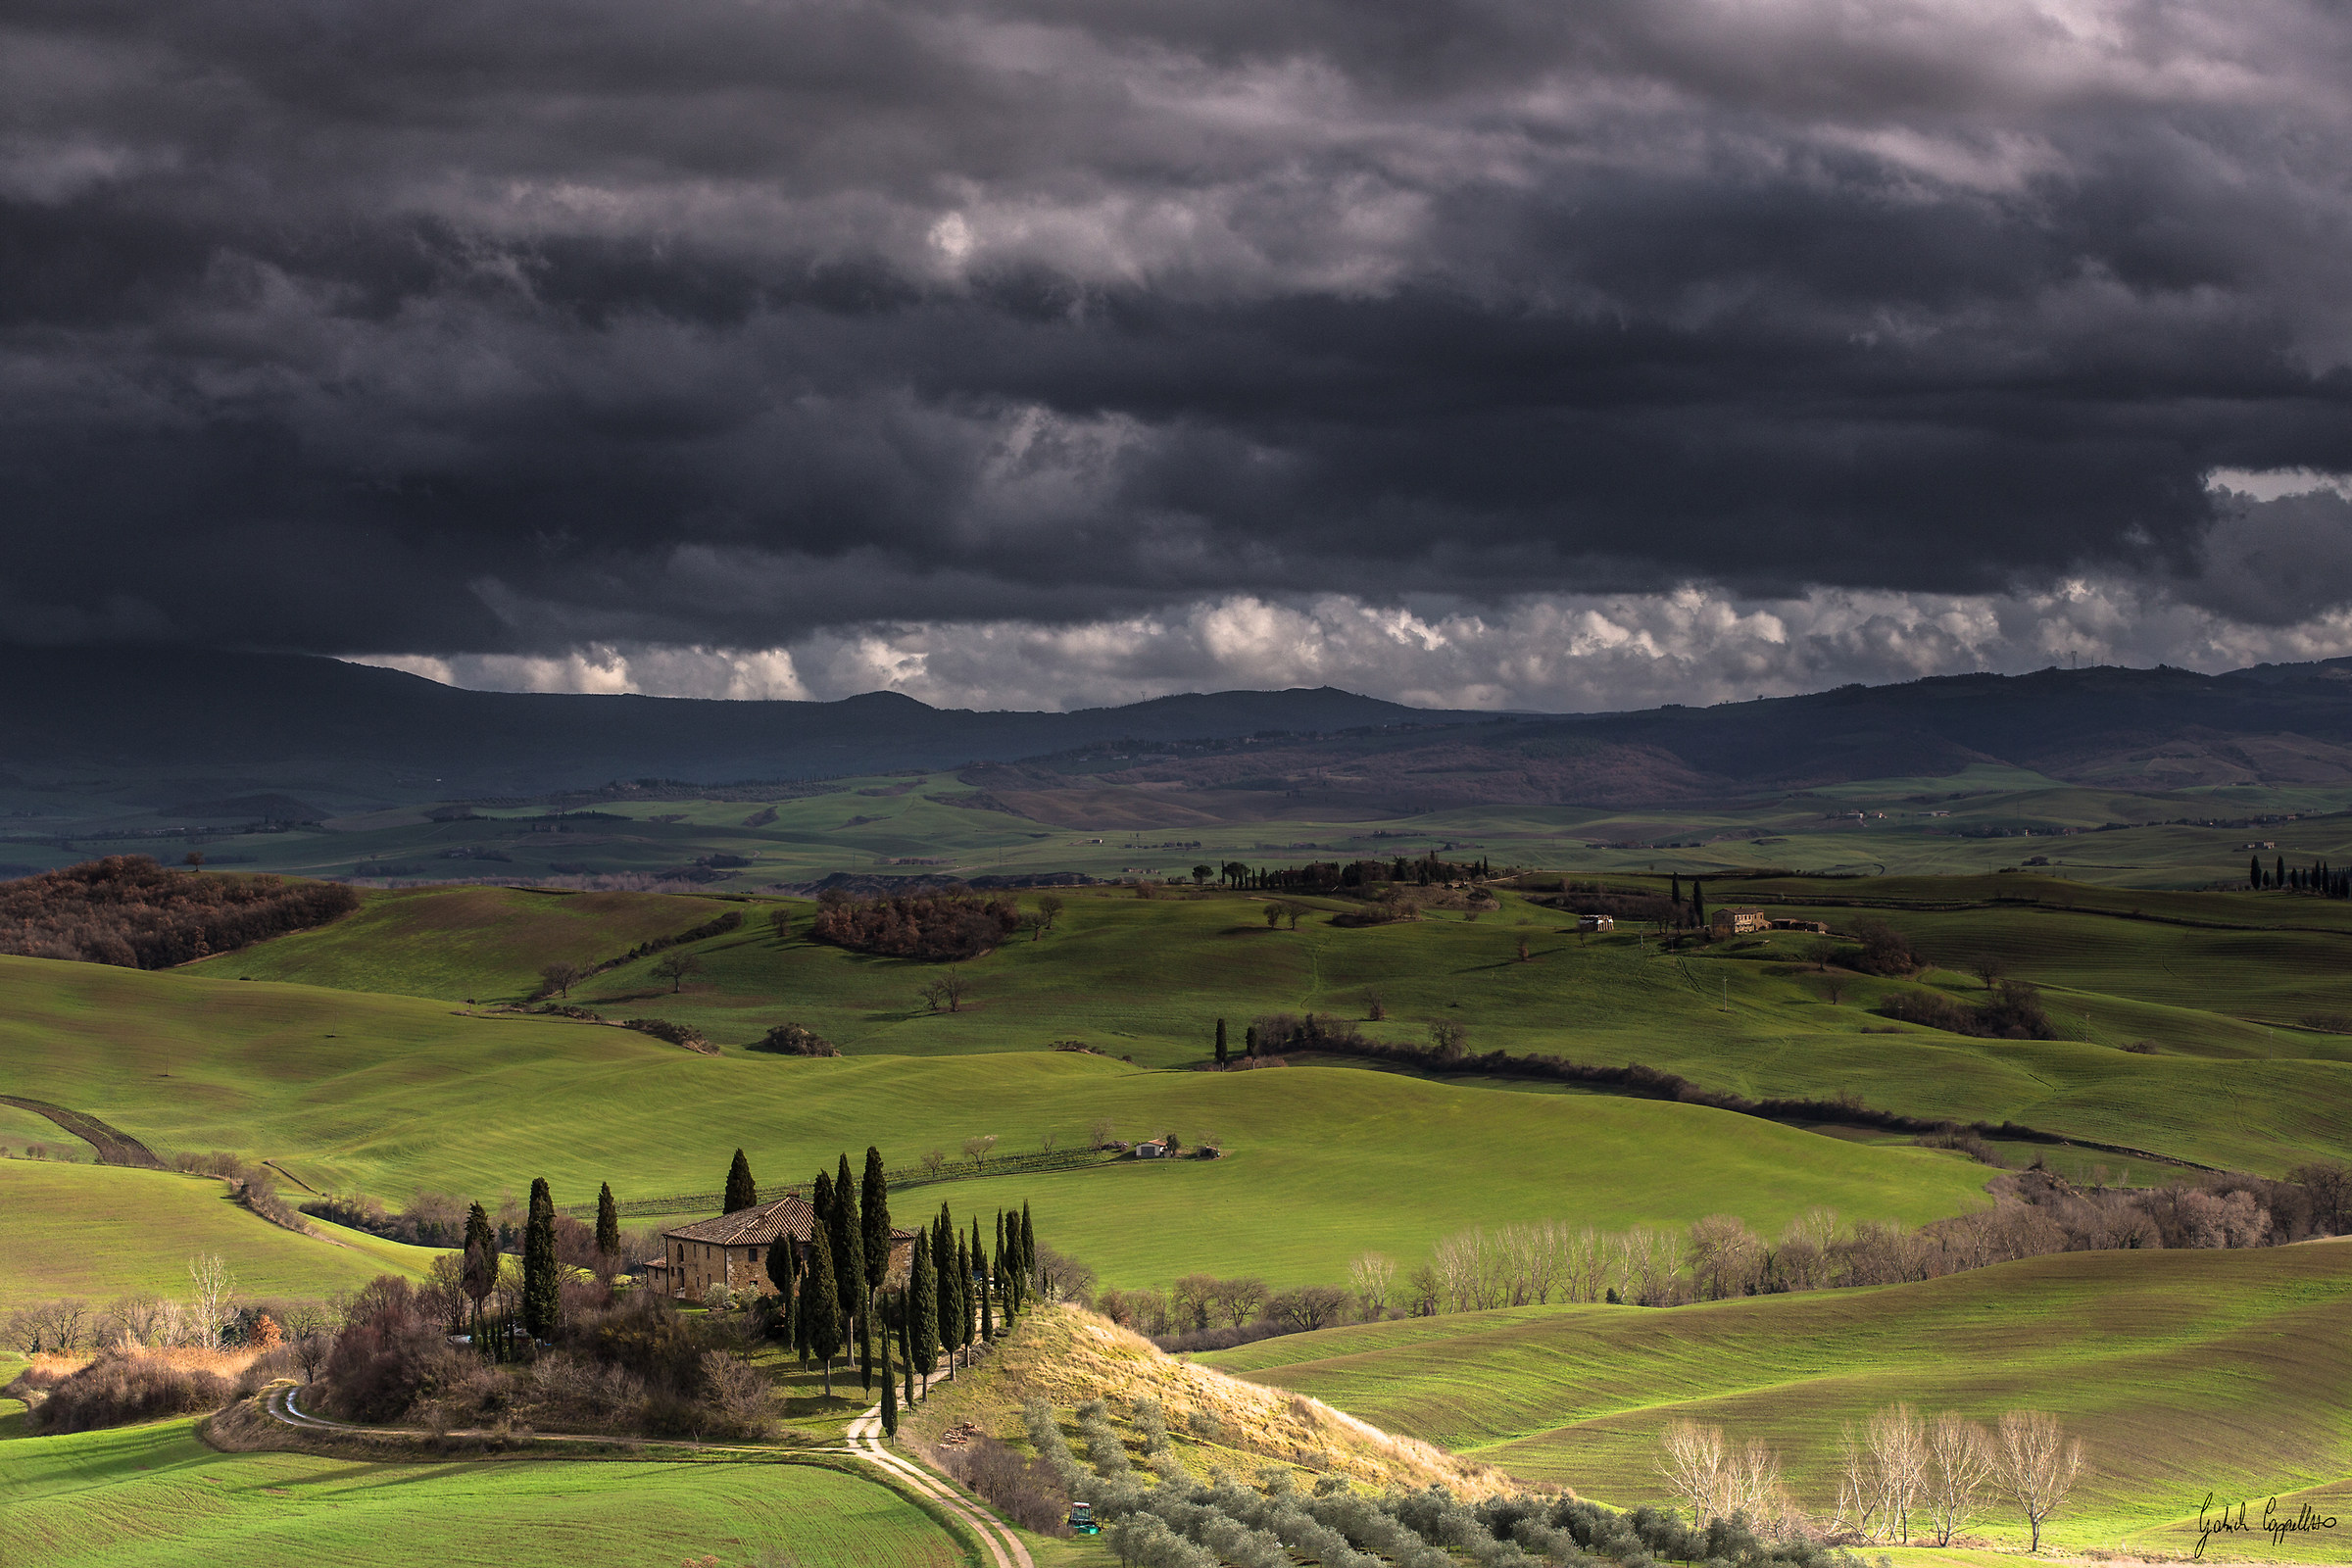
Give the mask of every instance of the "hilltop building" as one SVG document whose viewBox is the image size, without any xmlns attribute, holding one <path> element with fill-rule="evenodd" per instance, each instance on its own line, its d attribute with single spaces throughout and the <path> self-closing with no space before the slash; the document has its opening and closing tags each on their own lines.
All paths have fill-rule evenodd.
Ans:
<svg viewBox="0 0 2352 1568">
<path fill-rule="evenodd" d="M 663 1231 L 663 1255 L 644 1261 L 640 1269 L 649 1288 L 695 1300 L 713 1283 L 768 1295 L 775 1292 L 766 1268 L 769 1251 L 787 1244 L 798 1249 L 805 1263 L 816 1220 L 811 1206 L 798 1192 L 769 1202 Z M 918 1232 L 894 1226 L 887 1280 L 906 1277 Z"/>
</svg>

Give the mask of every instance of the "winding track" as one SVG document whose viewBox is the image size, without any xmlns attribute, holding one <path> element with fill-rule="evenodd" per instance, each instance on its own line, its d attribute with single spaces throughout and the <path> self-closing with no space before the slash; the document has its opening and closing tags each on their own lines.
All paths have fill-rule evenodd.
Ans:
<svg viewBox="0 0 2352 1568">
<path fill-rule="evenodd" d="M 846 1446 L 813 1448 L 776 1445 L 669 1442 L 668 1446 L 722 1452 L 827 1452 L 848 1454 L 877 1467 L 963 1521 L 986 1547 L 996 1568 L 1035 1568 L 1033 1558 L 1014 1531 L 982 1502 L 954 1488 L 917 1463 L 886 1447 L 880 1432 L 880 1407 L 877 1402 L 850 1422 Z M 273 1419 L 295 1429 L 325 1434 L 422 1438 L 432 1436 L 426 1429 L 358 1425 L 315 1415 L 300 1409 L 297 1387 L 283 1386 L 268 1394 L 263 1406 Z M 534 1441 L 609 1445 L 615 1441 L 611 1435 L 534 1433 Z M 469 1428 L 446 1434 L 458 1437 L 486 1435 Z"/>
</svg>

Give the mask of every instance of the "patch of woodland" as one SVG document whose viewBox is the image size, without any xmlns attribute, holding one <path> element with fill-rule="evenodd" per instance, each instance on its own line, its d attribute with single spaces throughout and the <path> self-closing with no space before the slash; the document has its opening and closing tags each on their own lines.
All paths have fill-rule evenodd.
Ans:
<svg viewBox="0 0 2352 1568">
<path fill-rule="evenodd" d="M 173 1157 L 172 1167 L 180 1172 L 213 1176 L 225 1181 L 241 1205 L 273 1224 L 300 1234 L 311 1234 L 311 1229 L 295 1206 L 287 1201 L 279 1191 L 277 1172 L 266 1165 L 254 1163 L 232 1153 L 216 1152 L 208 1153 L 181 1152 Z"/>
<path fill-rule="evenodd" d="M 837 1057 L 842 1054 L 837 1046 L 797 1022 L 788 1022 L 770 1028 L 760 1040 L 752 1043 L 747 1049 L 785 1054 L 815 1057 Z"/>
<path fill-rule="evenodd" d="M 1996 983 L 1984 1004 L 1972 1005 L 1936 990 L 1910 990 L 1889 992 L 1875 1010 L 1891 1019 L 1973 1037 L 2018 1040 L 2053 1040 L 2059 1035 L 2041 1004 L 2038 988 L 2025 981 L 2003 980 Z"/>
<path fill-rule="evenodd" d="M 359 907 L 359 895 L 341 883 L 289 881 L 273 875 L 187 871 L 163 867 L 147 856 L 116 856 L 0 885 L 0 953 L 156 969 L 245 947 L 262 940 L 328 923 Z"/>
<path fill-rule="evenodd" d="M 864 901 L 824 896 L 810 928 L 813 938 L 854 951 L 932 961 L 963 960 L 987 953 L 1008 938 L 1020 925 L 1021 915 L 1015 899 L 948 891 L 932 893 L 901 894 Z"/>
<path fill-rule="evenodd" d="M 621 1020 L 622 1027 L 649 1035 L 701 1054 L 717 1055 L 719 1051 L 700 1031 L 692 1026 L 653 1017 L 639 1017 Z"/>
<path fill-rule="evenodd" d="M 416 1287 L 385 1275 L 355 1298 L 318 1373 L 318 1394 L 304 1402 L 336 1418 L 371 1424 L 416 1424 L 441 1435 L 462 1427 L 506 1434 L 530 1429 L 632 1436 L 759 1439 L 773 1434 L 776 1410 L 772 1384 L 747 1359 L 755 1328 L 744 1313 L 685 1314 L 657 1291 L 614 1292 L 603 1284 L 574 1280 L 563 1286 L 562 1324 L 548 1347 L 518 1335 L 503 1342 L 504 1358 L 494 1360 L 451 1340 L 466 1322 L 465 1297 Z"/>
</svg>

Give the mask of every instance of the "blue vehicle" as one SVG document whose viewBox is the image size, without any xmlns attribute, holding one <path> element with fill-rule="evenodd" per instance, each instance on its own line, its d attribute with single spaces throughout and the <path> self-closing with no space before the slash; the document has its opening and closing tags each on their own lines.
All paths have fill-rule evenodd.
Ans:
<svg viewBox="0 0 2352 1568">
<path fill-rule="evenodd" d="M 1091 1536 L 1100 1534 L 1101 1527 L 1095 1519 L 1090 1503 L 1078 1502 L 1072 1504 L 1067 1523 L 1073 1534 Z"/>
</svg>

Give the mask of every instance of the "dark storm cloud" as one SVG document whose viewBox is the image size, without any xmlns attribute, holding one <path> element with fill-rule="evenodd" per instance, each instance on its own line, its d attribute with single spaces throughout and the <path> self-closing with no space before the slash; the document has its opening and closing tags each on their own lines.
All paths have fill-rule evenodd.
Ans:
<svg viewBox="0 0 2352 1568">
<path fill-rule="evenodd" d="M 330 650 L 532 651 L 608 638 L 759 646 L 865 617 L 1082 620 L 1217 593 L 1619 591 L 1703 578 L 1756 594 L 1828 586 L 1977 593 L 2087 565 L 2143 575 L 2230 614 L 2276 620 L 2352 596 L 2352 559 L 2266 595 L 2297 551 L 2335 563 L 2345 520 L 2317 501 L 2274 521 L 2215 505 L 2209 469 L 2352 469 L 2352 267 L 2346 260 L 2352 24 L 2323 4 L 1522 5 L 495 3 L 14 5 L 0 28 L 0 476 L 8 504 L 0 632 L 21 638 L 218 637 Z"/>
</svg>

